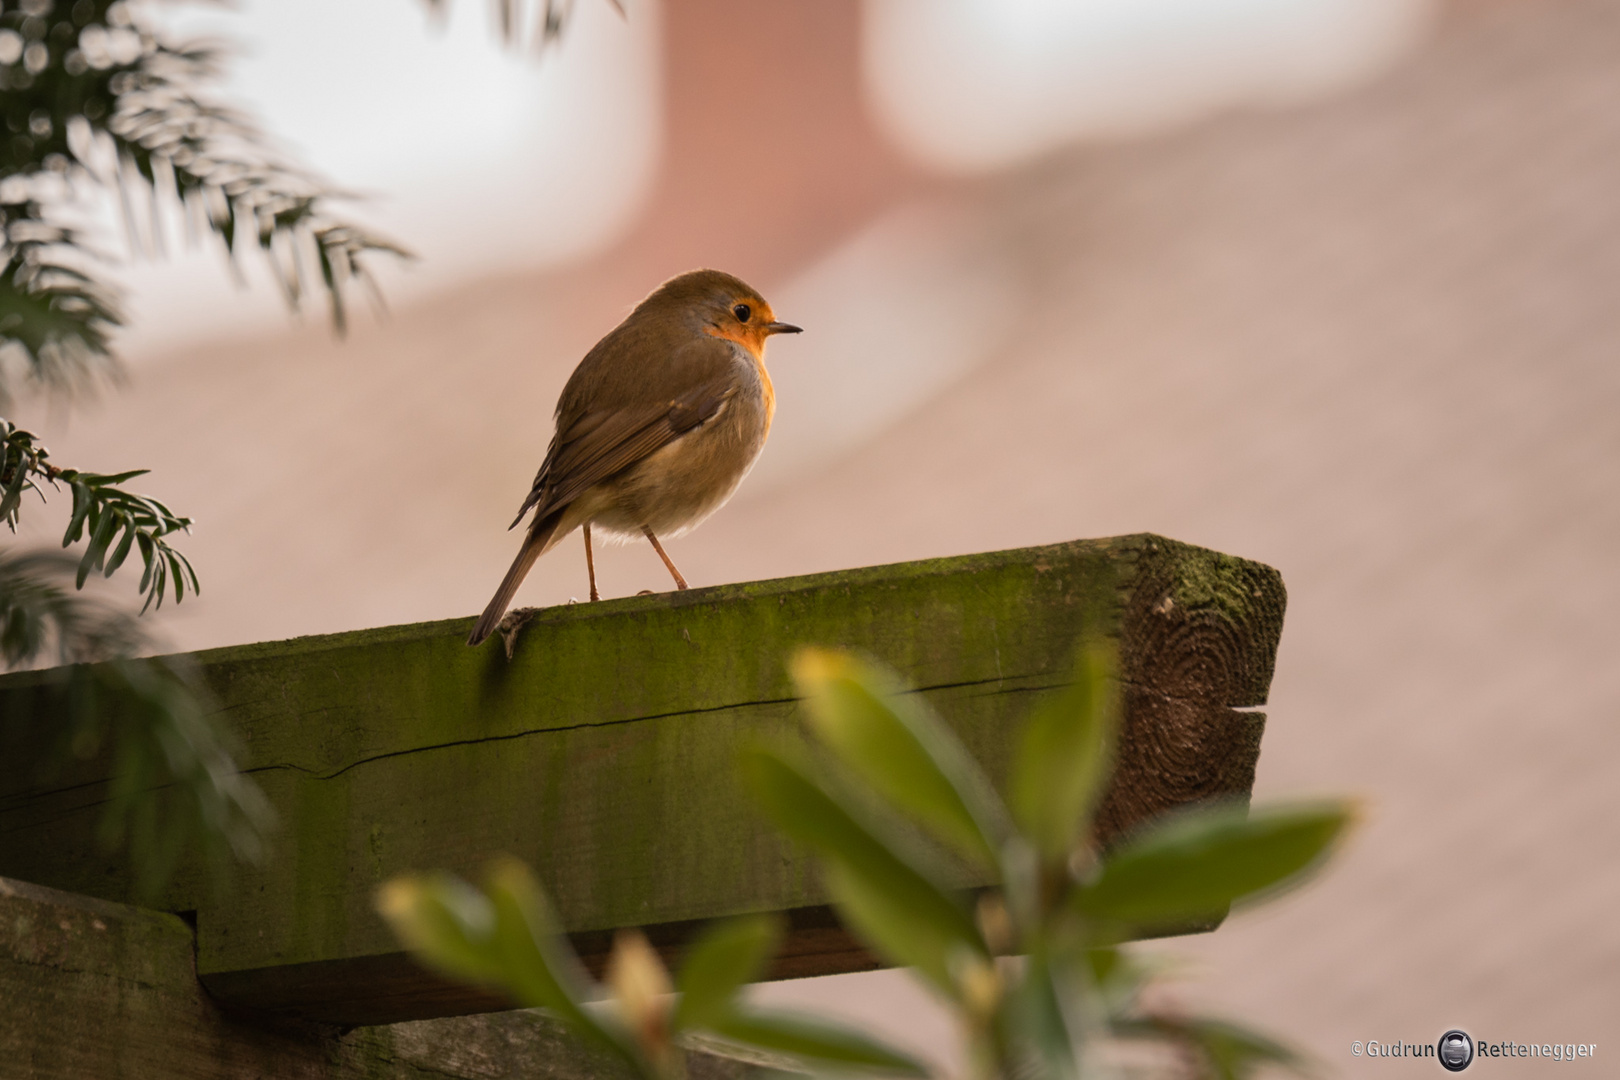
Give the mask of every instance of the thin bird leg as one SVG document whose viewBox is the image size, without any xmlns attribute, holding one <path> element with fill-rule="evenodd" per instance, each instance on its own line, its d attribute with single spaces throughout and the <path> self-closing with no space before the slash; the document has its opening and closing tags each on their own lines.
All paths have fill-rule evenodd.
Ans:
<svg viewBox="0 0 1620 1080">
<path fill-rule="evenodd" d="M 589 582 L 589 599 L 594 602 L 600 599 L 596 583 L 590 533 L 590 526 L 587 522 L 583 527 L 583 534 Z"/>
<path fill-rule="evenodd" d="M 650 528 L 643 526 L 644 533 L 672 575 L 679 590 L 686 590 L 688 585 L 660 544 L 658 540 Z"/>
</svg>

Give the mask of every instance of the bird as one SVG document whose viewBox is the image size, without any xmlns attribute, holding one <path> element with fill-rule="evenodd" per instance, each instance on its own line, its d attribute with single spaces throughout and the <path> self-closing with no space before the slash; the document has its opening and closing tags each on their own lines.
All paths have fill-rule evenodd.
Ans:
<svg viewBox="0 0 1620 1080">
<path fill-rule="evenodd" d="M 656 288 L 586 354 L 566 383 L 555 409 L 555 434 L 511 529 L 533 510 L 533 518 L 514 562 L 468 637 L 468 645 L 480 645 L 499 624 L 515 592 L 537 559 L 579 526 L 583 531 L 591 601 L 599 600 L 591 548 L 592 526 L 616 538 L 646 537 L 682 591 L 688 585 L 658 540 L 681 534 L 700 523 L 730 498 L 761 452 L 775 414 L 775 393 L 763 360 L 766 341 L 776 334 L 800 334 L 801 327 L 779 321 L 761 294 L 730 273 L 701 268 L 673 277 Z"/>
</svg>

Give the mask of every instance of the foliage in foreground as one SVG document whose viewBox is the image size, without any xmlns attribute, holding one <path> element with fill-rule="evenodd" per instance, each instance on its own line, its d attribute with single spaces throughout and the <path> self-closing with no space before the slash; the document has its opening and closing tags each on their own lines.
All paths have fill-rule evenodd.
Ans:
<svg viewBox="0 0 1620 1080">
<path fill-rule="evenodd" d="M 760 978 L 777 947 L 781 926 L 769 915 L 740 918 L 715 924 L 687 949 L 685 961 L 674 980 L 640 931 L 623 931 L 616 937 L 603 987 L 590 978 L 568 944 L 540 886 L 523 864 L 508 858 L 492 865 L 482 891 L 447 873 L 398 878 L 383 886 L 377 904 L 404 944 L 429 965 L 448 976 L 507 995 L 519 1005 L 549 1009 L 586 1043 L 642 1077 L 673 1078 L 684 1075 L 684 1052 L 695 1036 L 710 1050 L 733 1046 L 767 1050 L 801 1064 L 920 1076 L 925 1071 L 913 1057 L 839 1025 L 746 1005 L 737 998 L 741 987 Z"/>
<path fill-rule="evenodd" d="M 131 254 L 160 256 L 175 237 L 214 239 L 231 263 L 256 250 L 292 309 L 324 294 L 336 330 L 344 329 L 350 295 L 357 289 L 380 303 L 368 266 L 376 255 L 408 257 L 404 249 L 332 212 L 342 193 L 280 154 L 252 119 L 216 100 L 225 52 L 213 43 L 173 41 L 161 26 L 161 8 L 118 0 L 23 0 L 0 4 L 0 112 L 9 133 L 0 144 L 0 410 L 8 411 L 24 390 L 44 390 L 71 399 L 121 375 L 112 340 L 125 319 L 104 248 L 71 223 L 89 197 L 117 197 Z M 269 814 L 254 783 L 235 774 L 227 738 L 209 719 L 191 672 L 176 660 L 134 660 L 151 642 L 123 618 L 64 591 L 63 557 L 48 554 L 0 555 L 0 610 L 6 642 L 0 671 L 50 662 L 82 666 L 50 674 L 35 690 L 64 721 L 53 759 L 36 763 L 44 773 L 111 740 L 118 769 L 101 830 L 110 843 L 127 836 L 142 892 L 149 894 L 165 879 L 194 835 L 217 866 L 224 852 L 255 859 Z M 124 488 L 146 470 L 97 473 L 56 465 L 36 435 L 0 416 L 0 519 L 15 533 L 26 495 L 69 491 L 73 506 L 61 546 L 84 545 L 72 575 L 76 590 L 96 571 L 109 577 L 139 555 L 142 613 L 199 591 L 198 574 L 170 540 L 192 524 L 160 502 Z M 501 0 L 496 9 L 500 36 L 515 45 L 539 12 L 533 40 L 544 45 L 560 35 L 573 0 Z"/>
<path fill-rule="evenodd" d="M 322 293 L 340 330 L 353 288 L 372 292 L 367 260 L 376 254 L 403 255 L 402 248 L 332 214 L 332 187 L 282 157 L 251 119 L 214 99 L 223 57 L 217 46 L 170 40 L 155 7 L 116 0 L 22 0 L 0 5 L 0 112 L 8 128 L 0 147 L 0 409 L 7 410 L 23 390 L 44 390 L 72 399 L 121 374 L 111 342 L 124 317 L 105 250 L 72 224 L 90 198 L 117 197 L 131 252 L 160 255 L 173 236 L 212 238 L 232 260 L 257 250 L 291 307 Z M 197 573 L 170 541 L 192 523 L 160 502 L 125 489 L 144 469 L 105 474 L 58 466 L 33 434 L 0 417 L 0 518 L 15 532 L 27 494 L 71 493 L 72 507 L 62 546 L 84 545 L 75 566 L 54 555 L 5 555 L 0 566 L 5 669 L 55 661 L 76 666 L 40 677 L 32 716 L 61 716 L 54 760 L 35 763 L 45 770 L 110 741 L 117 767 L 102 834 L 111 843 L 127 837 L 143 891 L 149 892 L 167 876 L 194 835 L 211 856 L 254 857 L 268 813 L 252 782 L 236 775 L 225 736 L 209 721 L 192 675 L 175 660 L 133 660 L 150 642 L 129 620 L 63 590 L 66 579 L 78 590 L 95 571 L 110 576 L 138 554 L 143 611 L 198 591 Z"/>
<path fill-rule="evenodd" d="M 815 743 L 751 747 L 740 762 L 745 782 L 774 824 L 820 858 L 823 879 L 844 924 L 887 964 L 912 968 L 955 1013 L 973 1078 L 1079 1078 L 1117 1075 L 1120 1044 L 1143 1043 L 1175 1051 L 1187 1074 L 1225 1079 L 1249 1076 L 1264 1063 L 1300 1070 L 1303 1059 L 1274 1041 L 1230 1022 L 1153 1011 L 1142 1004 L 1149 973 L 1120 946 L 1129 939 L 1210 925 L 1235 903 L 1270 897 L 1301 882 L 1320 865 L 1351 820 L 1348 805 L 1334 802 L 1249 810 L 1238 804 L 1172 813 L 1138 830 L 1103 856 L 1091 844 L 1091 820 L 1110 774 L 1120 708 L 1114 653 L 1102 644 L 1083 648 L 1073 682 L 1037 708 L 1026 723 L 1003 800 L 948 728 L 890 674 L 849 655 L 806 649 L 792 665 Z M 482 891 L 445 874 L 396 879 L 381 892 L 379 908 L 417 958 L 446 975 L 502 992 L 522 1004 L 544 1007 L 644 1078 L 682 1076 L 681 1037 L 694 1029 L 711 1031 L 725 1045 L 775 1050 L 804 1068 L 917 1069 L 901 1052 L 842 1032 L 843 1057 L 811 1039 L 791 1045 L 780 1026 L 749 1025 L 734 994 L 764 969 L 772 933 L 760 918 L 720 923 L 689 951 L 673 996 L 661 964 L 636 931 L 617 941 L 606 996 L 583 976 L 538 887 L 524 867 L 499 863 Z M 973 891 L 951 887 L 953 879 L 989 883 Z"/>
<path fill-rule="evenodd" d="M 61 220 L 76 192 L 100 190 L 118 195 L 130 243 L 136 252 L 162 252 L 172 227 L 217 239 L 230 257 L 257 248 L 290 304 L 317 290 L 327 296 L 334 320 L 341 326 L 350 287 L 369 288 L 368 256 L 401 251 L 397 246 L 331 214 L 332 188 L 279 156 L 252 119 L 215 101 L 211 91 L 221 78 L 222 53 L 216 45 L 170 40 L 152 7 L 109 0 L 23 0 L 0 9 L 0 89 L 11 134 L 0 151 L 0 257 L 0 359 L 21 365 L 35 382 L 72 391 L 84 377 L 112 368 L 108 335 L 120 321 L 114 288 L 96 279 L 105 257 Z"/>
<path fill-rule="evenodd" d="M 1301 882 L 1322 860 L 1351 818 L 1340 802 L 1250 810 L 1242 804 L 1207 806 L 1161 816 L 1099 855 L 1091 843 L 1091 819 L 1108 784 L 1121 707 L 1115 653 L 1105 644 L 1083 646 L 1072 683 L 1031 713 L 1015 752 L 1004 802 L 947 727 L 888 673 L 849 656 L 810 650 L 798 655 L 793 668 L 820 754 L 792 747 L 755 749 L 744 761 L 745 778 L 776 825 L 821 857 L 826 884 L 845 924 L 887 962 L 913 968 L 954 1010 L 965 1038 L 972 1076 L 1107 1076 L 1110 1045 L 1120 1040 L 1151 1040 L 1178 1045 L 1197 1075 L 1243 1077 L 1263 1062 L 1297 1066 L 1294 1053 L 1233 1023 L 1148 1013 L 1140 1002 L 1148 975 L 1120 946 L 1125 940 L 1211 925 L 1235 902 L 1269 896 Z M 963 867 L 993 884 L 970 898 L 945 884 Z M 925 849 L 913 842 L 920 831 L 930 843 Z"/>
<path fill-rule="evenodd" d="M 115 778 L 101 819 L 101 840 L 109 846 L 127 841 L 139 895 L 150 896 L 167 880 L 188 844 L 196 838 L 217 870 L 231 857 L 257 861 L 272 815 L 258 788 L 236 770 L 230 744 L 207 716 L 204 692 L 184 657 L 137 658 L 151 643 L 135 618 L 67 588 L 77 570 L 74 559 L 56 553 L 0 554 L 0 658 L 7 668 L 54 664 L 28 684 L 12 685 L 5 700 L 20 706 L 15 714 L 0 716 L 0 741 L 37 740 L 41 733 L 22 730 L 24 718 L 55 717 L 54 751 L 38 764 L 46 774 L 65 760 L 90 757 L 109 746 L 115 760 Z"/>
<path fill-rule="evenodd" d="M 108 257 L 67 221 L 85 195 L 117 195 L 132 251 L 162 253 L 169 233 L 213 237 L 231 259 L 248 249 L 259 251 L 291 307 L 316 292 L 326 295 L 336 328 L 346 323 L 346 297 L 357 286 L 375 295 L 367 260 L 376 254 L 405 255 L 398 246 L 332 214 L 333 189 L 279 155 L 251 119 L 218 103 L 210 92 L 222 75 L 222 54 L 216 46 L 170 40 L 152 7 L 115 0 L 26 0 L 0 7 L 0 109 L 11 133 L 0 147 L 0 408 L 6 409 L 25 386 L 75 397 L 120 372 L 110 341 L 123 320 L 117 289 L 102 276 Z M 120 486 L 143 470 L 101 474 L 54 466 L 34 435 L 0 419 L 4 445 L 1 517 L 15 530 L 23 492 L 46 493 L 39 481 L 72 490 L 74 506 L 64 545 L 86 541 L 77 584 L 95 569 L 111 575 L 133 550 L 143 558 L 140 588 L 148 605 L 198 589 L 196 574 L 164 537 L 191 524 L 154 500 L 126 492 Z"/>
</svg>

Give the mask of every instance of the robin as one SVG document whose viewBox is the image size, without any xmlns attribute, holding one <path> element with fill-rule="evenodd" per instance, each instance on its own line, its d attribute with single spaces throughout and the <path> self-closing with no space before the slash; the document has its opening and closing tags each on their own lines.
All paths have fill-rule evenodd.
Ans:
<svg viewBox="0 0 1620 1080">
<path fill-rule="evenodd" d="M 579 526 L 583 531 L 591 601 L 598 599 L 591 545 L 592 525 L 618 537 L 646 536 L 681 590 L 688 586 L 658 540 L 693 528 L 728 500 L 761 451 L 773 418 L 776 397 L 762 358 L 767 339 L 777 333 L 800 333 L 802 328 L 778 321 L 759 293 L 734 276 L 716 270 L 697 270 L 672 278 L 654 291 L 587 353 L 566 384 L 555 411 L 555 435 L 512 528 L 533 508 L 534 516 L 517 557 L 467 639 L 475 646 L 491 635 L 533 563 Z"/>
</svg>

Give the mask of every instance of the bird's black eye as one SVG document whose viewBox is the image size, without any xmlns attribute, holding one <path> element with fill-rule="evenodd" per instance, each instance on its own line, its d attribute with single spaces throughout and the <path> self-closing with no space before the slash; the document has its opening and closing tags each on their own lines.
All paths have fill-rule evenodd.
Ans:
<svg viewBox="0 0 1620 1080">
<path fill-rule="evenodd" d="M 732 312 L 739 322 L 746 323 L 750 318 L 752 314 L 752 308 L 747 304 L 737 304 L 732 310 Z"/>
</svg>

